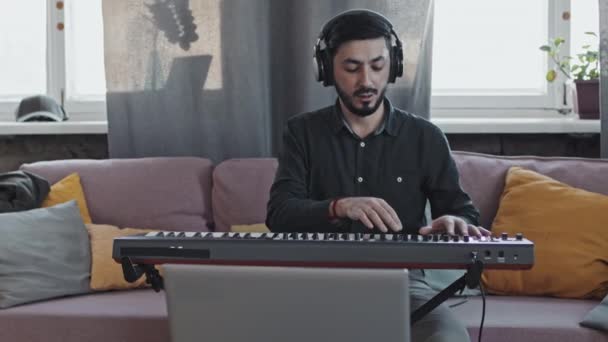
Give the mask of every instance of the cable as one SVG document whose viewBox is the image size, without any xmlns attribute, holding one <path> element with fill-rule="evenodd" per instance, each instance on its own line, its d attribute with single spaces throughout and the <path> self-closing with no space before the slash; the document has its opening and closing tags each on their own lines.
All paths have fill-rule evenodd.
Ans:
<svg viewBox="0 0 608 342">
<path fill-rule="evenodd" d="M 485 291 L 482 282 L 480 282 L 479 285 L 480 290 L 482 298 L 482 315 L 478 336 L 478 342 L 481 342 L 483 329 L 484 322 L 485 318 L 486 304 Z"/>
</svg>

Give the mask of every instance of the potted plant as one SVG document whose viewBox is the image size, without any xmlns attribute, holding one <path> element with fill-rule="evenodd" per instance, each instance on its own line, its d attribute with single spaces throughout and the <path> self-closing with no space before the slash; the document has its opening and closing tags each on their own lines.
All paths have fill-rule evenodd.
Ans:
<svg viewBox="0 0 608 342">
<path fill-rule="evenodd" d="M 574 82 L 575 86 L 573 101 L 574 111 L 579 114 L 580 119 L 599 119 L 599 54 L 597 46 L 594 48 L 590 45 L 583 46 L 583 53 L 578 54 L 576 58 L 569 56 L 560 56 L 560 47 L 565 41 L 563 38 L 559 37 L 550 41 L 548 45 L 543 45 L 539 48 L 547 53 L 555 64 L 555 68 L 551 68 L 546 75 L 547 81 L 552 82 L 556 80 L 558 71 Z M 593 32 L 585 32 L 585 34 L 593 36 L 597 39 L 597 35 Z"/>
</svg>

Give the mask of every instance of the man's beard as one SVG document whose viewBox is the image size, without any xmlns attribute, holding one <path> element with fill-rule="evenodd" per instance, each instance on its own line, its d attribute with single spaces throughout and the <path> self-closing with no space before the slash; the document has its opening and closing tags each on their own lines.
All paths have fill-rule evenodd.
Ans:
<svg viewBox="0 0 608 342">
<path fill-rule="evenodd" d="M 335 83 L 335 88 L 342 102 L 350 112 L 356 115 L 361 117 L 365 117 L 370 115 L 374 113 L 380 106 L 383 103 L 386 90 L 387 90 L 387 85 L 382 89 L 379 96 L 377 96 L 376 102 L 372 105 L 369 103 L 360 108 L 357 108 L 354 103 L 354 98 L 361 94 L 369 93 L 378 94 L 378 90 L 371 88 L 360 88 L 354 92 L 352 96 L 348 95 Z"/>
</svg>

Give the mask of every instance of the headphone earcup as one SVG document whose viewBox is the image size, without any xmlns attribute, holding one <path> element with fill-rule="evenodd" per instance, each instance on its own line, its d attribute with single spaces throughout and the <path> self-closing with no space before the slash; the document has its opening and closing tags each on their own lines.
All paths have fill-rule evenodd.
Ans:
<svg viewBox="0 0 608 342">
<path fill-rule="evenodd" d="M 389 76 L 389 83 L 395 83 L 397 78 L 403 76 L 403 52 L 401 47 L 397 46 L 393 46 L 391 50 L 391 62 Z"/>
<path fill-rule="evenodd" d="M 323 69 L 323 85 L 326 86 L 332 86 L 334 83 L 333 72 L 332 57 L 328 49 L 322 49 L 320 55 L 321 53 L 321 58 Z"/>
</svg>

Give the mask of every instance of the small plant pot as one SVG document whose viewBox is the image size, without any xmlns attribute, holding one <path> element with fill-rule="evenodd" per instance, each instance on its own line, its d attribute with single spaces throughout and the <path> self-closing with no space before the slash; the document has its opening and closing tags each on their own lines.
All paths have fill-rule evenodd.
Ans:
<svg viewBox="0 0 608 342">
<path fill-rule="evenodd" d="M 599 100 L 599 80 L 597 79 L 591 80 L 575 81 L 575 90 L 573 93 L 573 106 L 574 112 L 579 114 L 580 119 L 600 119 Z"/>
</svg>

